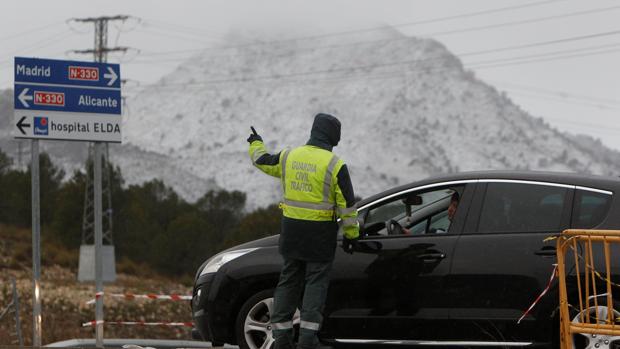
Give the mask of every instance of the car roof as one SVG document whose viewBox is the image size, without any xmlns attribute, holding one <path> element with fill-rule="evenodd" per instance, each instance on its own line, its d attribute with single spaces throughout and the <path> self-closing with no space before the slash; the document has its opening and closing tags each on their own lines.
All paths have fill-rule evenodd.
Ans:
<svg viewBox="0 0 620 349">
<path fill-rule="evenodd" d="M 610 191 L 614 192 L 620 190 L 620 177 L 602 176 L 596 175 L 561 172 L 531 171 L 506 171 L 490 170 L 488 171 L 475 171 L 433 176 L 421 180 L 396 187 L 374 195 L 364 199 L 358 203 L 358 207 L 386 196 L 395 193 L 414 187 L 435 183 L 468 180 L 490 180 L 494 179 L 503 180 L 517 180 L 554 183 L 579 186 Z"/>
</svg>

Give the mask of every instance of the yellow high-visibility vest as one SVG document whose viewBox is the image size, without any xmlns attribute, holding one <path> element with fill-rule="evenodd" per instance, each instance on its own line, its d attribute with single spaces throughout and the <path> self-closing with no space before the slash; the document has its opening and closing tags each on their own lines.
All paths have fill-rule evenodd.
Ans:
<svg viewBox="0 0 620 349">
<path fill-rule="evenodd" d="M 340 218 L 340 224 L 346 237 L 355 238 L 359 236 L 359 226 L 357 220 L 357 211 L 355 207 L 347 208 L 345 199 L 337 183 L 337 174 L 345 163 L 330 151 L 311 145 L 300 146 L 291 150 L 285 149 L 280 154 L 278 166 L 256 164 L 256 160 L 266 152 L 263 142 L 254 140 L 250 146 L 250 156 L 255 166 L 266 173 L 281 179 L 283 194 L 283 201 L 280 206 L 285 217 L 303 220 L 318 221 L 328 221 Z"/>
</svg>

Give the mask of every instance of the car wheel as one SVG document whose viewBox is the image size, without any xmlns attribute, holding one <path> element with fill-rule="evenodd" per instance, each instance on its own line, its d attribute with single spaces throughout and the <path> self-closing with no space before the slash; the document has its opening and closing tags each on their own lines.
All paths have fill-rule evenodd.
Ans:
<svg viewBox="0 0 620 349">
<path fill-rule="evenodd" d="M 273 299 L 274 289 L 259 292 L 248 299 L 241 308 L 236 320 L 235 329 L 238 344 L 241 349 L 268 349 L 272 348 L 275 340 L 273 336 L 271 324 L 271 315 L 273 308 Z M 293 320 L 293 325 L 298 325 L 300 321 L 300 311 L 296 310 Z"/>
<path fill-rule="evenodd" d="M 615 348 L 620 345 L 620 336 L 586 334 L 575 334 L 573 337 L 573 349 L 602 349 Z M 578 323 L 582 322 L 582 316 L 589 314 L 590 319 L 595 319 L 598 314 L 599 324 L 605 324 L 608 316 L 608 308 L 605 306 L 593 306 L 575 315 L 572 320 L 573 323 Z M 620 312 L 614 309 L 612 317 L 617 320 L 620 316 Z"/>
</svg>

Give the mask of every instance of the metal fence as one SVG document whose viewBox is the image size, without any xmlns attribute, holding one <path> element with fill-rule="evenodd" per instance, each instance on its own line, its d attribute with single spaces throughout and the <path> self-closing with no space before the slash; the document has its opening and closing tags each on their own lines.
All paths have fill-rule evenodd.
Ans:
<svg viewBox="0 0 620 349">
<path fill-rule="evenodd" d="M 560 311 L 560 349 L 572 349 L 577 347 L 596 348 L 609 348 L 613 340 L 620 336 L 620 314 L 618 307 L 614 307 L 614 292 L 617 296 L 620 290 L 618 282 L 620 262 L 615 262 L 613 254 L 617 260 L 620 256 L 619 250 L 620 244 L 620 230 L 565 230 L 557 240 L 557 254 L 559 285 Z M 574 343 L 580 340 L 584 343 Z"/>
</svg>

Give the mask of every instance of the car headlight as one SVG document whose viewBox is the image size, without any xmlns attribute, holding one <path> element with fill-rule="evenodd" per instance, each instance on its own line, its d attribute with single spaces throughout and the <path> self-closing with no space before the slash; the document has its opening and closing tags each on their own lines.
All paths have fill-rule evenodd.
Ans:
<svg viewBox="0 0 620 349">
<path fill-rule="evenodd" d="M 253 251 L 257 250 L 257 248 L 249 248 L 245 249 L 223 252 L 212 257 L 200 273 L 200 276 L 207 274 L 216 272 L 225 264 L 235 259 Z"/>
</svg>

